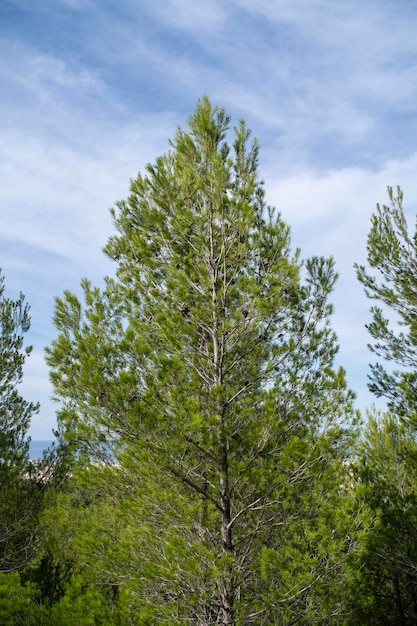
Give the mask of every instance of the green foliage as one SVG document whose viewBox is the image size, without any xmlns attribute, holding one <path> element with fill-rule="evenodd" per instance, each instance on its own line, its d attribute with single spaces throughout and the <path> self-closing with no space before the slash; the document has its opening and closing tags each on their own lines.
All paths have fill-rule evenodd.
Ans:
<svg viewBox="0 0 417 626">
<path fill-rule="evenodd" d="M 381 306 L 371 307 L 373 319 L 367 327 L 374 341 L 370 349 L 387 363 L 393 362 L 397 368 L 388 369 L 380 363 L 371 366 L 372 377 L 369 387 L 378 396 L 386 397 L 391 412 L 378 419 L 371 415 L 359 456 L 358 465 L 362 503 L 373 519 L 373 524 L 366 536 L 357 570 L 356 582 L 361 586 L 362 594 L 352 604 L 356 604 L 357 623 L 415 624 L 417 617 L 416 538 L 417 522 L 416 509 L 417 450 L 415 440 L 417 409 L 416 365 L 417 329 L 417 229 L 413 236 L 409 232 L 403 208 L 403 193 L 399 187 L 395 197 L 392 188 L 388 188 L 390 206 L 377 205 L 368 239 L 368 264 L 379 272 L 378 276 L 372 276 L 364 266 L 357 266 L 357 273 L 368 297 L 378 300 Z"/>
<path fill-rule="evenodd" d="M 31 353 L 31 347 L 23 348 L 23 334 L 30 329 L 29 306 L 24 304 L 24 297 L 21 293 L 18 301 L 13 301 L 5 297 L 4 277 L 0 274 L 0 329 L 1 333 L 0 352 L 0 401 L 1 433 L 0 448 L 2 461 L 10 461 L 16 465 L 26 458 L 28 443 L 25 439 L 32 414 L 38 410 L 38 405 L 25 401 L 19 394 L 16 387 L 22 380 L 25 357 Z"/>
<path fill-rule="evenodd" d="M 377 306 L 370 308 L 374 319 L 367 327 L 374 341 L 370 348 L 373 352 L 387 361 L 392 361 L 401 368 L 390 372 L 380 363 L 371 366 L 372 377 L 369 387 L 378 397 L 382 396 L 388 398 L 388 407 L 394 414 L 415 422 L 417 415 L 417 380 L 416 376 L 417 318 L 417 229 L 413 236 L 409 232 L 403 208 L 403 193 L 399 187 L 395 197 L 392 188 L 388 188 L 390 205 L 377 206 L 377 210 L 373 217 L 367 245 L 369 266 L 379 272 L 379 278 L 368 273 L 364 266 L 356 266 L 358 278 L 364 286 L 367 296 L 380 302 L 384 308 Z"/>
<path fill-rule="evenodd" d="M 331 540 L 325 534 L 326 523 L 340 523 L 325 501 L 328 493 L 342 506 L 340 463 L 352 440 L 356 418 L 343 372 L 332 367 L 338 344 L 330 326 L 331 306 L 327 301 L 337 277 L 332 259 L 313 258 L 302 264 L 298 252 L 291 254 L 289 229 L 276 211 L 265 204 L 263 184 L 258 178 L 258 148 L 242 121 L 234 130 L 233 146 L 226 143 L 231 119 L 203 97 L 190 119 L 188 132 L 179 128 L 169 151 L 131 182 L 131 194 L 112 211 L 117 234 L 110 238 L 104 252 L 117 262 L 117 279 L 106 279 L 102 291 L 83 280 L 83 302 L 69 291 L 56 301 L 55 323 L 59 334 L 46 353 L 56 397 L 63 403 L 58 415 L 60 436 L 79 451 L 81 467 L 74 477 L 75 492 L 56 503 L 56 527 L 79 562 L 89 563 L 83 570 L 92 584 L 120 590 L 143 623 L 180 624 L 186 620 L 203 624 L 286 623 L 287 615 L 301 615 L 309 605 L 311 620 L 318 618 L 319 604 L 327 612 L 349 547 L 345 540 L 345 519 Z M 83 464 L 87 460 L 117 460 L 117 467 Z M 284 584 L 280 564 L 289 563 Z M 332 564 L 320 567 L 327 557 Z"/>
<path fill-rule="evenodd" d="M 34 585 L 22 585 L 18 572 L 8 574 L 0 573 L 0 623 L 5 626 L 15 626 L 19 625 L 26 626 L 37 626 L 48 623 L 46 620 L 46 614 L 41 607 L 38 606 L 34 599 L 35 589 Z"/>
<path fill-rule="evenodd" d="M 417 444 L 409 429 L 388 413 L 383 415 L 371 415 L 360 448 L 356 466 L 358 485 L 356 491 L 362 517 L 368 517 L 368 527 L 362 538 L 361 547 L 354 562 L 351 592 L 352 625 L 400 624 L 404 626 L 415 624 L 417 617 L 417 507 L 416 494 L 417 472 Z"/>
<path fill-rule="evenodd" d="M 31 417 L 38 409 L 38 405 L 24 400 L 20 395 L 17 388 L 22 379 L 24 361 L 31 351 L 30 347 L 24 348 L 23 335 L 30 329 L 29 306 L 24 304 L 24 298 L 22 293 L 16 302 L 5 297 L 4 279 L 0 272 L 0 493 L 0 571 L 6 572 L 20 568 L 27 562 L 32 550 L 37 495 L 35 483 L 29 476 L 28 449 L 29 443 L 27 435 Z"/>
</svg>

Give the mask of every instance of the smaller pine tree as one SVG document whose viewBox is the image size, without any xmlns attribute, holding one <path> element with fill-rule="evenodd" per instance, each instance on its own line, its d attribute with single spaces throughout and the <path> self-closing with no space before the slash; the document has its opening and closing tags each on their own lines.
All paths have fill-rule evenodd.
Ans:
<svg viewBox="0 0 417 626">
<path fill-rule="evenodd" d="M 19 393 L 17 388 L 22 380 L 24 363 L 33 348 L 24 346 L 24 335 L 30 328 L 29 306 L 25 303 L 23 293 L 15 302 L 5 296 L 4 278 L 0 270 L 0 447 L 0 571 L 6 572 L 21 568 L 27 561 L 31 542 L 32 514 L 28 496 L 31 482 L 28 478 L 28 463 L 29 441 L 27 433 L 32 415 L 38 411 L 39 405 L 25 400 Z"/>
</svg>

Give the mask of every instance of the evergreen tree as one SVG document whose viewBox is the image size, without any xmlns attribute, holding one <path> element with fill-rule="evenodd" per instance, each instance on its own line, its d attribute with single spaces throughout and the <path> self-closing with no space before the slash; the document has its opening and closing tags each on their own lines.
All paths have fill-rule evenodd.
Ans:
<svg viewBox="0 0 417 626">
<path fill-rule="evenodd" d="M 378 356 L 400 367 L 390 372 L 380 362 L 371 366 L 371 380 L 368 388 L 379 397 L 387 397 L 389 409 L 396 415 L 410 420 L 416 423 L 417 415 L 417 270 L 417 231 L 413 234 L 409 233 L 407 223 L 402 204 L 404 195 L 399 187 L 395 197 L 392 188 L 388 187 L 390 206 L 377 204 L 377 211 L 372 217 L 372 225 L 368 236 L 367 249 L 369 267 L 376 270 L 380 276 L 372 276 L 364 266 L 356 266 L 359 281 L 364 285 L 367 296 L 378 301 L 383 307 L 374 305 L 371 309 L 373 320 L 367 327 L 374 342 L 369 348 Z"/>
<path fill-rule="evenodd" d="M 410 429 L 390 413 L 382 415 L 371 415 L 360 444 L 355 465 L 356 483 L 355 494 L 365 530 L 362 536 L 361 547 L 353 563 L 350 593 L 346 593 L 352 609 L 353 618 L 349 622 L 352 626 L 366 624 L 372 625 L 389 624 L 407 626 L 417 622 L 417 507 L 416 494 L 417 474 L 416 470 L 417 446 Z"/>
<path fill-rule="evenodd" d="M 374 517 L 374 523 L 364 543 L 364 551 L 358 569 L 363 594 L 358 598 L 359 623 L 414 624 L 417 618 L 416 554 L 415 549 L 416 529 L 416 454 L 415 431 L 417 424 L 417 360 L 416 356 L 417 336 L 417 229 L 410 235 L 403 207 L 403 193 L 398 186 L 395 196 L 392 188 L 388 187 L 389 205 L 377 205 L 368 237 L 367 250 L 369 268 L 375 269 L 378 275 L 372 275 L 366 266 L 356 266 L 359 281 L 364 285 L 367 296 L 378 301 L 378 305 L 371 307 L 372 321 L 367 327 L 374 342 L 369 348 L 386 362 L 371 365 L 370 390 L 378 397 L 386 397 L 390 411 L 381 419 L 370 418 L 359 456 L 359 476 L 364 506 L 368 508 Z"/>
<path fill-rule="evenodd" d="M 29 503 L 33 503 L 32 490 L 32 482 L 29 478 L 28 448 L 29 444 L 27 433 L 32 415 L 38 411 L 38 405 L 27 401 L 20 395 L 17 388 L 22 379 L 24 361 L 31 351 L 30 347 L 24 348 L 23 335 L 30 327 L 29 309 L 22 294 L 15 302 L 4 295 L 4 277 L 0 274 L 0 571 L 5 572 L 20 568 L 26 563 L 33 545 L 33 510 Z"/>
<path fill-rule="evenodd" d="M 64 403 L 58 415 L 60 434 L 92 459 L 116 459 L 120 468 L 112 470 L 111 494 L 95 472 L 85 472 L 85 480 L 98 480 L 97 493 L 105 494 L 101 502 L 94 498 L 85 509 L 73 501 L 74 510 L 86 513 L 90 530 L 103 538 L 103 527 L 112 539 L 103 551 L 94 540 L 89 552 L 102 562 L 101 576 L 111 585 L 129 584 L 140 611 L 153 616 L 148 623 L 249 624 L 334 622 L 332 610 L 323 618 L 346 554 L 345 529 L 333 528 L 334 543 L 324 537 L 326 522 L 335 523 L 326 494 L 336 498 L 340 464 L 349 442 L 355 417 L 343 372 L 332 367 L 338 344 L 328 322 L 332 311 L 328 298 L 337 277 L 332 259 L 312 258 L 302 264 L 297 253 L 291 254 L 289 229 L 275 210 L 265 204 L 263 184 L 258 178 L 258 149 L 243 121 L 234 130 L 233 149 L 225 142 L 231 121 L 222 109 L 214 108 L 205 97 L 189 120 L 189 131 L 178 130 L 169 152 L 160 157 L 132 182 L 130 196 L 112 211 L 118 234 L 110 238 L 104 252 L 118 263 L 117 280 L 107 279 L 102 291 L 83 280 L 84 304 L 71 292 L 56 301 L 55 323 L 60 334 L 46 353 L 57 398 Z M 107 506 L 106 521 L 99 513 Z"/>
</svg>

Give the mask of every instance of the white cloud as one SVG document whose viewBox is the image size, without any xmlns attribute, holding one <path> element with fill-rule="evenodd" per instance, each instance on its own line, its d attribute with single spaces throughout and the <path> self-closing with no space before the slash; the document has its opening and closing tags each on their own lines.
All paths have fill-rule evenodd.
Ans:
<svg viewBox="0 0 417 626">
<path fill-rule="evenodd" d="M 78 10 L 84 10 L 92 7 L 93 5 L 91 1 L 92 0 L 58 0 L 59 3 L 71 9 Z M 52 0 L 54 4 L 55 2 L 56 4 L 57 0 Z"/>
<path fill-rule="evenodd" d="M 0 145 L 0 173 L 2 216 L 5 221 L 0 235 L 21 244 L 37 247 L 39 251 L 55 254 L 76 263 L 80 262 L 88 251 L 99 249 L 104 244 L 110 229 L 109 206 L 127 193 L 129 177 L 136 174 L 137 169 L 155 156 L 155 149 L 166 148 L 167 138 L 172 132 L 174 123 L 170 115 L 147 113 L 128 120 L 117 120 L 112 113 L 103 109 L 97 118 L 96 111 L 81 106 L 85 92 L 94 93 L 107 102 L 112 99 L 103 84 L 82 68 L 78 71 L 70 71 L 64 62 L 50 56 L 31 56 L 25 63 L 21 53 L 16 68 L 3 78 L 16 96 L 21 89 L 26 97 L 21 99 L 19 108 L 22 119 L 18 119 L 11 104 L 3 102 L 2 117 L 10 123 L 5 124 Z M 70 89 L 71 97 L 62 98 L 61 88 Z M 36 70 L 19 71 L 27 65 Z M 73 108 L 72 100 L 78 101 L 78 107 Z"/>
<path fill-rule="evenodd" d="M 268 197 L 284 211 L 288 213 L 292 224 L 297 226 L 304 224 L 309 230 L 314 223 L 319 227 L 325 225 L 325 220 L 340 223 L 352 223 L 352 228 L 363 230 L 364 224 L 369 227 L 369 218 L 377 202 L 387 203 L 386 186 L 404 186 L 407 199 L 407 187 L 411 204 L 417 200 L 417 189 L 415 181 L 415 173 L 417 169 L 417 153 L 406 159 L 388 161 L 375 172 L 356 167 L 336 169 L 321 176 L 312 172 L 281 178 L 279 170 L 275 171 L 271 168 L 266 172 Z"/>
<path fill-rule="evenodd" d="M 101 95 L 105 86 L 98 70 L 92 70 L 58 56 L 42 52 L 35 48 L 11 37 L 1 39 L 2 51 L 9 63 L 0 64 L 0 79 L 10 84 L 13 89 L 19 89 L 31 99 L 35 98 L 47 105 L 52 95 L 55 99 L 59 96 L 70 98 L 73 91 L 77 98 L 82 98 L 91 94 Z M 20 106 L 26 102 L 19 102 Z"/>
<path fill-rule="evenodd" d="M 196 2 L 193 0 L 167 0 L 162 4 L 153 3 L 150 5 L 153 13 L 157 15 L 162 21 L 165 21 L 173 27 L 193 33 L 197 37 L 207 38 L 208 33 L 213 33 L 213 30 L 217 36 L 227 17 L 226 4 L 215 0 L 207 0 L 204 2 Z"/>
<path fill-rule="evenodd" d="M 409 219 L 409 228 L 414 228 L 417 200 L 417 186 L 414 178 L 417 167 L 417 153 L 407 159 L 387 161 L 377 172 L 353 167 L 337 170 L 324 175 L 309 173 L 280 178 L 280 172 L 270 169 L 265 173 L 267 201 L 281 211 L 284 220 L 291 225 L 294 245 L 301 248 L 302 257 L 314 255 L 334 256 L 340 277 L 331 300 L 335 305 L 333 325 L 338 335 L 341 348 L 338 360 L 347 370 L 349 384 L 358 392 L 358 405 L 363 409 L 374 401 L 366 387 L 369 362 L 374 362 L 375 358 L 367 349 L 370 338 L 364 326 L 370 321 L 369 309 L 372 304 L 365 296 L 354 271 L 354 263 L 366 263 L 366 244 L 371 218 L 377 203 L 389 204 L 386 187 L 400 185 L 404 192 L 404 210 Z"/>
</svg>

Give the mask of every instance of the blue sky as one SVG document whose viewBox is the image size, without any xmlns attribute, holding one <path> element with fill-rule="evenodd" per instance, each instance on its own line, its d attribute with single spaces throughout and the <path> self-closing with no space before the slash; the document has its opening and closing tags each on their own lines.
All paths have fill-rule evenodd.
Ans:
<svg viewBox="0 0 417 626">
<path fill-rule="evenodd" d="M 350 385 L 357 392 L 359 409 L 371 405 L 373 400 L 366 388 L 369 355 L 365 328 L 369 306 L 355 277 L 352 263 L 364 260 L 371 214 L 377 202 L 386 202 L 386 186 L 399 184 L 404 188 L 405 206 L 413 224 L 417 199 L 417 4 L 408 0 L 211 0 L 193 0 L 0 0 L 0 266 L 5 274 L 7 294 L 14 298 L 22 290 L 31 306 L 32 326 L 28 340 L 35 348 L 27 363 L 22 390 L 26 398 L 41 401 L 41 412 L 34 418 L 31 431 L 33 439 L 49 438 L 55 420 L 47 369 L 43 362 L 43 348 L 54 339 L 53 300 L 66 289 L 78 291 L 80 279 L 86 275 L 95 284 L 114 269 L 100 252 L 112 230 L 108 209 L 128 193 L 129 179 L 167 148 L 168 140 L 194 109 L 197 98 L 206 93 L 214 103 L 225 107 L 234 120 L 244 117 L 261 145 L 260 162 L 268 200 L 292 227 L 294 246 L 300 247 L 303 255 L 334 255 L 341 276 L 333 298 L 335 306 L 334 325 L 340 340 L 339 362 L 346 368 Z"/>
</svg>

